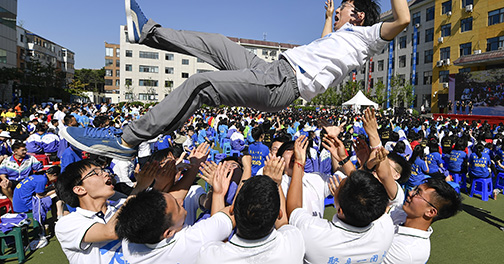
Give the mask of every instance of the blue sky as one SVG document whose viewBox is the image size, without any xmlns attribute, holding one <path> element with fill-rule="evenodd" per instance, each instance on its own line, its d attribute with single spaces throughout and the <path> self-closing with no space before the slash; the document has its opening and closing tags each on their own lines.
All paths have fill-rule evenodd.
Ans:
<svg viewBox="0 0 504 264">
<path fill-rule="evenodd" d="M 220 33 L 227 36 L 263 40 L 263 34 L 267 33 L 266 40 L 270 41 L 297 44 L 306 44 L 319 37 L 321 32 L 324 20 L 324 0 L 313 0 L 309 1 L 295 0 L 257 0 L 253 1 L 231 0 L 217 0 L 211 1 L 193 0 L 189 1 L 153 0 L 137 0 L 146 15 L 165 27 L 206 32 Z M 126 24 L 124 0 L 18 0 L 18 24 L 22 24 L 24 28 L 61 45 L 75 52 L 76 58 L 75 68 L 101 68 L 104 64 L 104 42 L 113 43 L 119 43 L 119 25 Z M 390 10 L 390 2 L 381 0 L 382 11 Z M 336 1 L 334 5 L 338 5 L 341 1 Z"/>
</svg>

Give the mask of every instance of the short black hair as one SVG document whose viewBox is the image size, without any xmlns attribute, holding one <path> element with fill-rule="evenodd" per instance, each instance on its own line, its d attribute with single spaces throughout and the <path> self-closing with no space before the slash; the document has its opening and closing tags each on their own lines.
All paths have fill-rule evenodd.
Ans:
<svg viewBox="0 0 504 264">
<path fill-rule="evenodd" d="M 275 222 L 278 217 L 280 208 L 280 198 L 277 185 L 270 177 L 261 175 L 250 178 L 245 182 L 237 196 L 234 206 L 234 215 L 239 236 L 245 239 L 258 239 L 266 236 L 272 231 Z"/>
<path fill-rule="evenodd" d="M 284 143 L 283 143 L 279 149 L 278 149 L 277 153 L 277 157 L 281 157 L 283 155 L 285 151 L 289 150 L 293 150 L 294 148 L 295 141 L 289 141 Z"/>
<path fill-rule="evenodd" d="M 363 26 L 371 26 L 378 22 L 380 18 L 381 9 L 379 5 L 376 1 L 372 0 L 343 0 L 342 3 L 352 1 L 354 6 L 357 11 L 360 11 L 365 13 L 365 17 L 364 21 Z"/>
<path fill-rule="evenodd" d="M 14 141 L 16 142 L 12 144 L 11 149 L 13 151 L 14 151 L 20 148 L 25 147 L 26 147 L 26 144 L 21 141 Z"/>
<path fill-rule="evenodd" d="M 258 127 L 253 128 L 251 132 L 252 137 L 255 141 L 259 140 L 259 139 L 264 133 L 262 126 L 258 126 Z"/>
<path fill-rule="evenodd" d="M 353 226 L 360 227 L 364 227 L 380 217 L 384 214 L 389 201 L 387 193 L 384 187 L 377 178 L 376 178 L 369 172 L 361 170 L 356 170 L 348 177 L 347 177 L 345 182 L 340 188 L 338 195 L 338 202 L 345 216 L 345 222 Z"/>
<path fill-rule="evenodd" d="M 70 164 L 66 167 L 63 173 L 58 177 L 58 181 L 56 183 L 56 192 L 59 198 L 72 207 L 78 207 L 80 204 L 78 197 L 78 195 L 74 193 L 73 188 L 82 178 L 82 173 L 93 165 L 99 167 L 99 165 L 93 161 L 88 159 L 84 159 Z"/>
<path fill-rule="evenodd" d="M 167 204 L 164 195 L 160 192 L 156 190 L 151 190 L 147 191 L 142 191 L 134 197 L 129 199 L 127 203 L 121 208 L 117 217 L 117 222 L 115 228 L 115 232 L 120 239 L 127 239 L 129 242 L 141 244 L 155 244 L 162 240 L 163 233 L 173 225 L 171 213 L 166 213 Z"/>
<path fill-rule="evenodd" d="M 404 184 L 409 180 L 411 173 L 411 165 L 405 158 L 394 152 L 390 152 L 387 157 L 391 160 L 393 161 L 401 167 L 400 178 L 396 181 L 400 184 Z"/>
<path fill-rule="evenodd" d="M 429 178 L 425 180 L 426 188 L 431 188 L 435 190 L 432 197 L 433 199 L 432 203 L 436 205 L 438 212 L 436 216 L 434 217 L 433 222 L 451 217 L 458 213 L 461 209 L 461 205 L 462 201 L 461 196 L 456 192 L 454 188 L 449 185 L 444 179 Z"/>
</svg>

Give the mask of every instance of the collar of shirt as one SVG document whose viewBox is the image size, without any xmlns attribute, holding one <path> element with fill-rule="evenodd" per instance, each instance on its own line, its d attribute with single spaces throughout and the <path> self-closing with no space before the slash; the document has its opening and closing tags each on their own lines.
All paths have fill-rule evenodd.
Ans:
<svg viewBox="0 0 504 264">
<path fill-rule="evenodd" d="M 12 159 L 19 165 L 17 166 L 21 166 L 21 165 L 26 158 L 25 159 L 17 160 L 14 155 L 12 155 Z"/>
<path fill-rule="evenodd" d="M 232 245 L 243 248 L 255 248 L 263 246 L 275 240 L 277 236 L 277 232 L 274 228 L 273 231 L 268 235 L 262 238 L 253 240 L 250 240 L 242 238 L 235 234 L 229 241 Z"/>
<path fill-rule="evenodd" d="M 87 218 L 93 219 L 97 218 L 97 220 L 102 221 L 108 221 L 108 219 L 110 219 L 115 212 L 116 207 L 114 207 L 107 203 L 107 211 L 103 214 L 103 218 L 97 215 L 101 212 L 96 212 L 84 209 L 80 207 L 77 207 L 76 209 L 76 213 L 78 213 L 82 215 Z M 122 205 L 122 203 L 118 203 L 118 206 Z"/>
<path fill-rule="evenodd" d="M 366 232 L 373 227 L 374 223 L 372 223 L 365 227 L 357 227 L 347 224 L 341 220 L 337 217 L 337 214 L 335 214 L 331 222 L 335 227 L 346 231 L 348 232 L 357 233 L 364 233 Z"/>
<path fill-rule="evenodd" d="M 433 231 L 432 227 L 429 227 L 427 231 L 422 230 L 414 228 L 407 227 L 399 225 L 396 225 L 396 234 L 401 235 L 415 237 L 425 239 L 429 239 L 429 238 Z"/>
</svg>

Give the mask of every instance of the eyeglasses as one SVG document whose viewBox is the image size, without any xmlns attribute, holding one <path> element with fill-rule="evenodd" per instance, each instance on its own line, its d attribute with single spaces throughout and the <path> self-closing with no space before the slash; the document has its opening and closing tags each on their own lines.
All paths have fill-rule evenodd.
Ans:
<svg viewBox="0 0 504 264">
<path fill-rule="evenodd" d="M 423 197 L 420 193 L 420 188 L 418 186 L 414 189 L 413 190 L 413 195 L 410 195 L 411 199 L 412 198 L 416 196 L 418 196 L 426 202 L 435 209 L 437 210 L 437 207 Z"/>
<path fill-rule="evenodd" d="M 112 174 L 110 170 L 108 169 L 106 169 L 99 167 L 92 170 L 87 174 L 80 180 L 76 183 L 76 186 L 82 184 L 84 180 L 95 175 L 96 175 L 103 177 L 104 175 L 108 175 L 107 176 Z"/>
</svg>

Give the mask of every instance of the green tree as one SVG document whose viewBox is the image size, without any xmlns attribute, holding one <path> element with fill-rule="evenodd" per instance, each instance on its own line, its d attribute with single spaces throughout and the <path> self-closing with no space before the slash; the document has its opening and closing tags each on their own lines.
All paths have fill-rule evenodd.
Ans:
<svg viewBox="0 0 504 264">
<path fill-rule="evenodd" d="M 106 69 L 103 68 L 99 69 L 80 69 L 75 71 L 74 79 L 79 80 L 81 84 L 88 84 L 83 89 L 87 91 L 102 92 L 104 89 L 105 82 L 104 78 L 105 74 L 105 70 Z"/>
<path fill-rule="evenodd" d="M 387 100 L 386 87 L 384 83 L 380 81 L 374 85 L 375 96 L 373 98 L 376 103 L 383 107 L 383 105 L 386 101 Z"/>
</svg>

